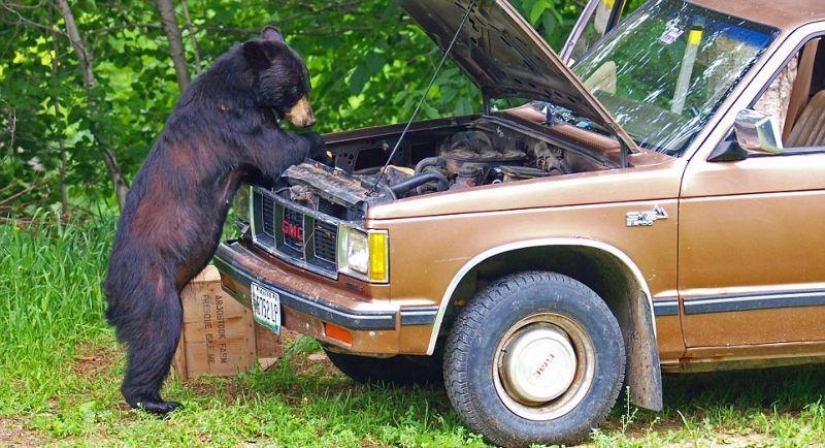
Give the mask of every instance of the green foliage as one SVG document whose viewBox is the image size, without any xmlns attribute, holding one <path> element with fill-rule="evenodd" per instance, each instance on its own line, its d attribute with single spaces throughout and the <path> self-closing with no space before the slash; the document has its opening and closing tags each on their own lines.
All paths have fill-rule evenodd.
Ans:
<svg viewBox="0 0 825 448">
<path fill-rule="evenodd" d="M 127 180 L 132 179 L 180 94 L 166 40 L 154 2 L 69 2 L 82 38 L 90 53 L 97 87 L 88 91 L 84 87 L 82 67 L 66 34 L 65 23 L 51 2 L 34 7 L 24 2 L 7 1 L 0 9 L 0 100 L 0 215 L 26 216 L 43 206 L 61 210 L 61 189 L 70 208 L 104 202 L 114 205 L 113 185 L 102 161 L 103 148 L 111 148 Z M 175 2 L 190 71 L 193 76 L 234 44 L 253 38 L 264 25 L 277 24 L 308 63 L 314 88 L 312 98 L 318 120 L 316 131 L 325 132 L 406 121 L 424 90 L 442 53 L 394 2 L 383 0 L 350 1 L 288 0 L 275 3 L 265 0 L 250 0 L 240 4 L 231 0 L 187 1 L 191 25 L 186 25 L 181 1 Z M 480 112 L 481 96 L 458 68 L 449 64 L 441 71 L 418 119 Z M 519 0 L 513 2 L 554 48 L 560 48 L 580 9 L 580 0 Z"/>
<path fill-rule="evenodd" d="M 581 11 L 584 1 L 579 2 L 567 0 L 524 0 L 519 2 L 513 2 L 522 14 L 556 51 L 560 51 L 569 33 L 576 21 Z"/>
<path fill-rule="evenodd" d="M 406 121 L 424 90 L 440 57 L 441 53 L 419 28 L 393 3 L 372 0 L 358 3 L 357 8 L 342 15 L 338 9 L 325 10 L 318 14 L 295 14 L 295 19 L 282 26 L 297 50 L 305 56 L 313 79 L 313 102 L 321 131 L 330 131 Z M 480 110 L 480 96 L 457 68 L 448 66 L 440 73 L 436 87 L 431 91 L 427 105 L 422 110 L 421 118 L 431 118 L 456 113 L 456 97 L 465 97 L 473 104 L 464 103 L 459 108 L 468 113 Z M 322 39 L 318 34 L 306 30 L 324 30 Z"/>
<path fill-rule="evenodd" d="M 0 326 L 4 334 L 0 341 L 0 384 L 0 413 L 19 412 L 46 405 L 47 400 L 58 391 L 67 387 L 74 345 L 79 341 L 102 334 L 106 327 L 101 318 L 104 303 L 99 286 L 110 246 L 114 223 L 113 217 L 106 217 L 91 223 L 62 222 L 49 213 L 37 212 L 34 225 L 0 224 L 0 295 L 4 298 L 0 303 Z M 21 401 L 18 397 L 28 397 Z"/>
</svg>

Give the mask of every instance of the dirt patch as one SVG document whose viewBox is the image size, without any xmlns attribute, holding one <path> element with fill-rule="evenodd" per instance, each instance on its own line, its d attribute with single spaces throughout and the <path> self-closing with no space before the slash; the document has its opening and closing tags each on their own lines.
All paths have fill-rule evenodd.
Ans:
<svg viewBox="0 0 825 448">
<path fill-rule="evenodd" d="M 360 447 L 363 448 L 391 448 L 391 446 L 389 445 L 383 444 L 370 439 L 365 439 L 360 442 Z"/>
<path fill-rule="evenodd" d="M 688 435 L 680 437 L 680 441 L 671 443 L 657 442 L 663 447 L 673 447 L 698 446 L 712 448 L 757 448 L 775 446 L 775 439 L 768 435 L 756 433 L 748 429 L 727 431 L 721 427 L 711 432 L 699 429 L 695 435 L 695 440 Z M 654 433 L 663 436 L 681 431 L 688 431 L 683 421 L 677 417 L 668 417 L 664 418 L 658 418 L 653 422 L 642 421 L 631 423 L 622 434 L 630 441 L 643 442 L 649 433 Z M 616 417 L 603 423 L 599 428 L 606 434 L 622 431 L 621 421 Z M 582 446 L 590 447 L 595 446 L 592 442 Z"/>
<path fill-rule="evenodd" d="M 219 396 L 223 402 L 230 403 L 234 401 L 236 397 L 243 395 L 244 391 L 238 383 L 231 377 L 224 378 L 203 376 L 187 380 L 182 383 L 186 388 L 194 392 L 196 396 Z"/>
<path fill-rule="evenodd" d="M 776 444 L 773 438 L 761 434 L 735 435 L 725 434 L 717 434 L 712 440 L 699 440 L 698 443 L 711 448 L 747 448 L 770 447 Z"/>
<path fill-rule="evenodd" d="M 49 438 L 37 432 L 26 429 L 25 421 L 21 419 L 5 418 L 0 418 L 0 446 L 7 447 L 32 447 L 43 446 Z"/>
<path fill-rule="evenodd" d="M 76 354 L 73 370 L 78 376 L 91 379 L 108 375 L 119 360 L 121 352 L 111 346 L 96 344 L 91 341 L 83 341 L 78 343 L 76 347 L 77 355 Z"/>
<path fill-rule="evenodd" d="M 307 354 L 298 354 L 292 357 L 291 362 L 297 375 L 304 376 L 338 377 L 343 375 L 331 362 L 323 352 L 316 352 Z"/>
<path fill-rule="evenodd" d="M 676 432 L 685 429 L 684 423 L 677 417 L 666 417 L 658 418 L 652 421 L 643 418 L 632 422 L 623 432 L 625 436 L 631 439 L 639 439 L 644 437 L 647 432 L 655 432 L 661 434 L 665 434 L 669 432 Z M 622 432 L 622 423 L 621 418 L 610 418 L 600 425 L 601 431 L 605 433 Z"/>
<path fill-rule="evenodd" d="M 322 351 L 314 351 L 308 347 L 301 347 L 302 341 L 298 341 L 300 335 L 285 330 L 281 335 L 279 345 L 282 356 L 261 358 L 263 370 L 271 370 L 273 375 L 280 375 L 277 371 L 282 368 L 282 363 L 287 362 L 295 377 L 285 382 L 278 381 L 271 387 L 265 389 L 265 394 L 282 394 L 284 399 L 288 404 L 296 406 L 305 405 L 309 397 L 321 392 L 336 394 L 354 386 L 332 363 Z M 215 397 L 225 404 L 229 405 L 257 391 L 242 378 L 204 375 L 186 380 L 177 379 L 183 387 L 191 392 L 197 397 Z M 119 356 L 117 352 L 111 354 L 94 352 L 89 352 L 89 359 L 80 359 L 90 367 L 99 360 L 104 361 L 107 356 L 113 356 L 116 362 Z"/>
</svg>

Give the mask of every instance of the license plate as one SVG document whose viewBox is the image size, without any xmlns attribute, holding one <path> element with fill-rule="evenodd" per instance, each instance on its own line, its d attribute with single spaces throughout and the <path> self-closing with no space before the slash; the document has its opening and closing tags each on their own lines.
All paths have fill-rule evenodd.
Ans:
<svg viewBox="0 0 825 448">
<path fill-rule="evenodd" d="M 280 332 L 281 322 L 280 297 L 278 293 L 255 283 L 251 283 L 251 298 L 254 320 L 265 327 L 268 328 L 276 334 Z"/>
</svg>

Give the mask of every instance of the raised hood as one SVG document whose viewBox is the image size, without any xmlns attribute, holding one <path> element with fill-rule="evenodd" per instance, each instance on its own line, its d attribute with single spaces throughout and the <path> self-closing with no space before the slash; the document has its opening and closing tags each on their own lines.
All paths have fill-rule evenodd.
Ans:
<svg viewBox="0 0 825 448">
<path fill-rule="evenodd" d="M 451 51 L 451 57 L 475 83 L 487 98 L 519 97 L 544 101 L 567 108 L 611 132 L 630 149 L 635 148 L 634 142 L 549 46 L 510 4 L 503 0 L 477 0 Z M 459 28 L 471 0 L 399 0 L 400 4 L 442 49 L 446 50 Z"/>
</svg>

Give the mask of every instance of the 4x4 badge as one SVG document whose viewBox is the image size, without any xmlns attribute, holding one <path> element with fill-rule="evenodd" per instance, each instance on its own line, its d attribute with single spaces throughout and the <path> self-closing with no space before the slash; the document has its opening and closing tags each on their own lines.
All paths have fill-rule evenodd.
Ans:
<svg viewBox="0 0 825 448">
<path fill-rule="evenodd" d="M 627 227 L 646 226 L 652 226 L 657 220 L 663 220 L 668 218 L 666 211 L 661 207 L 657 205 L 653 209 L 652 211 L 630 212 L 626 213 L 626 223 Z"/>
</svg>

